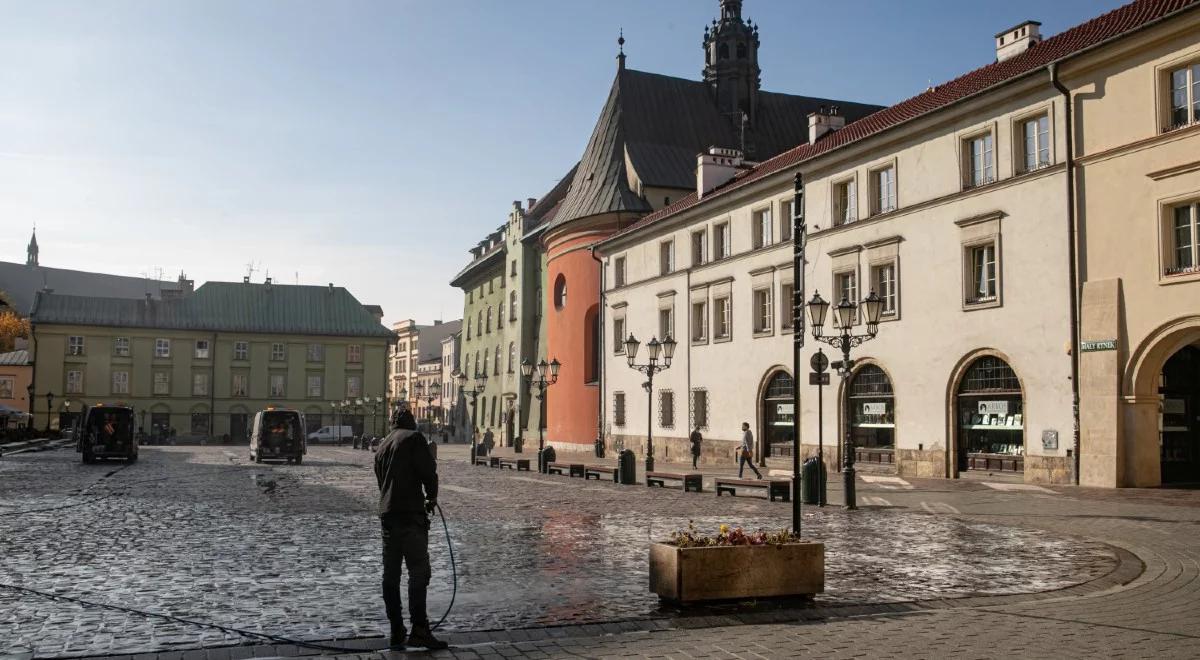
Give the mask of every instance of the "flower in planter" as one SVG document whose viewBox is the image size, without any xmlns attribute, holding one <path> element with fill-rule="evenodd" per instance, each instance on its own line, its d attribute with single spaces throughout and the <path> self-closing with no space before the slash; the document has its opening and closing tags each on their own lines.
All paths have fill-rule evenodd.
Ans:
<svg viewBox="0 0 1200 660">
<path fill-rule="evenodd" d="M 741 526 L 732 528 L 726 524 L 719 525 L 717 536 L 705 535 L 697 530 L 690 520 L 686 530 L 678 530 L 672 533 L 667 543 L 681 548 L 727 546 L 758 545 L 777 545 L 802 541 L 801 537 L 790 530 L 785 529 L 771 532 L 760 530 L 748 534 Z"/>
</svg>

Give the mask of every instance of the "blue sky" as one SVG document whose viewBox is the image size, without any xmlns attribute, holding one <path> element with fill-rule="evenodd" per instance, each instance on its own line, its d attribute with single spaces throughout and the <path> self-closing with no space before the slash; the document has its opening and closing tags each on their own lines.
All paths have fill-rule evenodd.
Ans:
<svg viewBox="0 0 1200 660">
<path fill-rule="evenodd" d="M 0 1 L 0 260 L 22 261 L 30 227 L 37 223 L 43 265 L 127 274 L 184 272 L 198 281 L 238 281 L 253 263 L 255 281 L 270 273 L 277 281 L 345 285 L 363 302 L 383 305 L 389 319 L 459 318 L 462 299 L 446 282 L 466 263 L 468 248 L 503 221 L 512 200 L 544 194 L 579 156 L 614 77 L 617 29 L 625 28 L 628 67 L 694 79 L 700 77 L 702 28 L 717 14 L 717 0 L 456 0 L 397 1 L 215 0 L 34 2 Z M 1008 0 L 1004 3 L 939 0 L 816 2 L 805 0 L 745 0 L 745 14 L 759 25 L 764 89 L 889 105 L 994 59 L 992 34 L 1030 17 L 1041 21 L 1048 36 L 1122 4 L 1119 0 Z"/>
</svg>

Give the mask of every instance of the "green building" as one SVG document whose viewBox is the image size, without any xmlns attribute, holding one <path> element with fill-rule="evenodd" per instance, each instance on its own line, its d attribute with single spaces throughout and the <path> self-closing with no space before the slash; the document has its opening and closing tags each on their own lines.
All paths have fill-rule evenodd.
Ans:
<svg viewBox="0 0 1200 660">
<path fill-rule="evenodd" d="M 386 428 L 386 352 L 395 335 L 381 324 L 382 309 L 361 304 L 345 288 L 252 283 L 247 279 L 241 283 L 209 282 L 192 291 L 188 287 L 158 299 L 103 298 L 39 292 L 30 311 L 33 328 L 35 425 L 66 428 L 85 406 L 100 402 L 122 402 L 135 407 L 139 422 L 148 434 L 174 429 L 181 438 L 246 440 L 251 415 L 267 406 L 288 407 L 304 412 L 309 430 L 332 424 L 354 425 L 356 433 Z M 334 413 L 333 402 L 351 401 L 350 414 Z"/>
</svg>

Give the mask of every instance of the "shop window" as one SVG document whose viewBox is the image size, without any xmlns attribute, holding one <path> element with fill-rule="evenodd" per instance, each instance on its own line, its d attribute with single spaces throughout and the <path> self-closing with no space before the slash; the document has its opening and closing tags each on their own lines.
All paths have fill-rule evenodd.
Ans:
<svg viewBox="0 0 1200 660">
<path fill-rule="evenodd" d="M 779 370 L 771 377 L 761 402 L 761 409 L 763 413 L 763 430 L 765 448 L 768 456 L 791 456 L 794 424 L 794 382 L 790 374 Z"/>
<path fill-rule="evenodd" d="M 1014 371 L 1003 359 L 993 356 L 985 356 L 975 360 L 967 369 L 957 391 L 958 453 L 958 470 L 983 470 L 1017 472 L 1023 471 L 1024 443 L 1023 400 L 1020 383 Z"/>
<path fill-rule="evenodd" d="M 892 385 L 886 373 L 877 365 L 867 364 L 854 374 L 847 393 L 847 412 L 855 449 L 856 459 L 868 463 L 893 463 L 895 421 L 894 416 L 894 395 Z"/>
</svg>

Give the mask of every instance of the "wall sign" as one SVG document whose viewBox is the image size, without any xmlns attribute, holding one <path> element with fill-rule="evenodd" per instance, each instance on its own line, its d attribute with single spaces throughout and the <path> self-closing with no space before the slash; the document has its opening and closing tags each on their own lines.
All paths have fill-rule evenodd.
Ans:
<svg viewBox="0 0 1200 660">
<path fill-rule="evenodd" d="M 886 414 L 886 408 L 887 404 L 884 402 L 867 402 L 862 404 L 862 411 L 863 415 L 882 415 Z"/>
<path fill-rule="evenodd" d="M 1007 415 L 1009 411 L 1009 401 L 980 401 L 978 404 L 978 413 L 981 415 Z"/>
<path fill-rule="evenodd" d="M 1082 352 L 1111 351 L 1116 350 L 1117 339 L 1111 339 L 1109 340 L 1083 341 L 1080 347 Z"/>
<path fill-rule="evenodd" d="M 830 374 L 826 372 L 824 373 L 809 373 L 809 385 L 830 385 Z"/>
<path fill-rule="evenodd" d="M 1048 429 L 1042 432 L 1042 442 L 1044 450 L 1058 450 L 1058 434 L 1057 430 Z"/>
<path fill-rule="evenodd" d="M 792 415 L 794 411 L 794 403 L 787 403 L 785 404 L 777 404 L 777 414 L 784 415 Z"/>
</svg>

